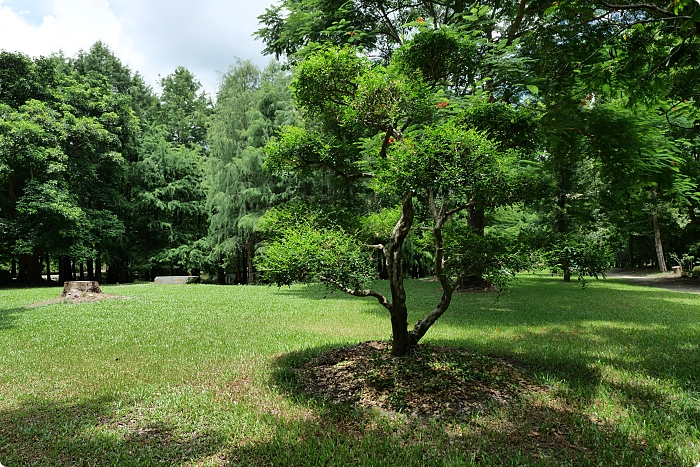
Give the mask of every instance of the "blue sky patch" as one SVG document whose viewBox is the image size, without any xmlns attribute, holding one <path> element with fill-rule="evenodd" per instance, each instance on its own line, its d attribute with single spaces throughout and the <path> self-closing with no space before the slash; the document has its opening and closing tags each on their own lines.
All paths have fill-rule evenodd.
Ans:
<svg viewBox="0 0 700 467">
<path fill-rule="evenodd" d="M 43 17 L 52 13 L 52 0 L 5 0 L 1 2 L 1 6 L 10 8 L 27 23 L 33 26 L 40 26 L 42 23 Z"/>
</svg>

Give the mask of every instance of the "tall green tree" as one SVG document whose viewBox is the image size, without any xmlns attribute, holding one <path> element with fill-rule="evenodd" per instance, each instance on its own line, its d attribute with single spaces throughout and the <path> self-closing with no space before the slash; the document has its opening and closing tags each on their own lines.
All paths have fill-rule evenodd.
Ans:
<svg viewBox="0 0 700 467">
<path fill-rule="evenodd" d="M 159 121 L 167 129 L 169 141 L 190 147 L 197 147 L 201 149 L 206 145 L 206 138 L 208 121 L 212 105 L 211 101 L 202 88 L 201 84 L 189 70 L 180 66 L 171 74 L 161 79 L 160 84 L 162 88 L 159 101 Z"/>
<path fill-rule="evenodd" d="M 205 208 L 206 190 L 204 184 L 204 171 L 208 149 L 205 138 L 212 107 L 210 100 L 193 74 L 183 67 L 178 67 L 173 73 L 161 79 L 162 90 L 151 119 L 145 122 L 138 149 L 138 160 L 132 164 L 130 190 L 132 229 L 136 234 L 131 247 L 136 253 L 133 262 L 136 269 L 147 278 L 151 279 L 160 274 L 175 273 L 179 274 L 196 273 L 206 265 L 205 257 L 208 249 L 204 241 L 208 217 Z"/>
<path fill-rule="evenodd" d="M 138 183 L 133 187 L 131 208 L 137 239 L 131 247 L 137 252 L 135 268 L 149 279 L 162 274 L 177 274 L 198 273 L 204 264 L 203 257 L 206 253 L 199 243 L 206 233 L 207 216 L 205 211 L 204 160 L 199 149 L 167 141 L 169 134 L 163 126 L 155 125 L 142 135 L 139 160 L 132 165 L 132 179 Z"/>
<path fill-rule="evenodd" d="M 158 99 L 154 92 L 137 72 L 133 72 L 103 43 L 98 41 L 86 51 L 80 51 L 76 57 L 68 60 L 68 64 L 81 75 L 95 74 L 105 77 L 113 92 L 128 101 L 138 119 L 138 131 L 120 136 L 122 157 L 127 161 L 124 170 L 112 174 L 112 186 L 109 197 L 95 197 L 92 201 L 95 209 L 101 207 L 103 203 L 108 203 L 111 209 L 125 227 L 121 235 L 114 235 L 100 242 L 92 256 L 87 257 L 88 276 L 92 277 L 93 261 L 94 256 L 96 268 L 95 275 L 101 280 L 102 261 L 106 262 L 108 273 L 107 280 L 111 282 L 125 282 L 130 278 L 129 266 L 139 262 L 133 246 L 140 240 L 135 234 L 138 230 L 134 225 L 132 189 L 137 182 L 134 176 L 134 165 L 139 159 L 141 138 L 156 119 Z"/>
<path fill-rule="evenodd" d="M 291 99 L 288 87 L 290 77 L 275 62 L 262 71 L 249 61 L 239 61 L 222 77 L 208 138 L 211 151 L 207 169 L 209 190 L 207 201 L 210 218 L 208 239 L 212 247 L 212 259 L 220 268 L 220 282 L 224 282 L 223 274 L 225 269 L 236 271 L 237 282 L 250 283 L 254 281 L 253 259 L 258 240 L 257 227 L 260 218 L 266 210 L 288 197 L 294 186 L 294 182 L 276 177 L 271 178 L 263 171 L 264 157 L 262 148 L 282 125 L 294 122 Z"/>
</svg>

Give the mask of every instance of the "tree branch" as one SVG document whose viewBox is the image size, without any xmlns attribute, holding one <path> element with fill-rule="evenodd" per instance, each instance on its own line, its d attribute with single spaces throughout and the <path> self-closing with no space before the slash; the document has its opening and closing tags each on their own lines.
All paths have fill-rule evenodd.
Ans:
<svg viewBox="0 0 700 467">
<path fill-rule="evenodd" d="M 429 188 L 428 195 L 428 203 L 430 211 L 431 214 L 434 220 L 437 220 L 438 215 L 434 194 L 432 188 Z"/>
<path fill-rule="evenodd" d="M 511 45 L 515 39 L 515 35 L 517 31 L 520 27 L 525 13 L 525 8 L 528 0 L 520 0 L 520 3 L 517 15 L 513 22 L 509 28 L 507 40 L 507 45 Z"/>
<path fill-rule="evenodd" d="M 686 44 L 686 41 L 694 35 L 694 33 L 692 33 L 687 36 L 683 38 L 682 42 L 677 47 L 675 51 L 673 51 L 663 60 L 651 71 L 646 76 L 651 77 L 655 73 L 663 66 L 671 61 L 683 48 Z"/>
<path fill-rule="evenodd" d="M 524 12 L 525 15 L 530 15 L 541 12 L 546 10 L 552 6 L 552 2 L 545 2 L 540 5 L 533 8 L 527 9 Z"/>
<path fill-rule="evenodd" d="M 604 1 L 599 2 L 607 8 L 615 10 L 625 11 L 634 10 L 644 10 L 649 12 L 653 12 L 660 13 L 666 15 L 673 13 L 664 9 L 652 4 L 635 4 L 627 5 L 611 4 Z"/>
<path fill-rule="evenodd" d="M 471 201 L 461 206 L 454 208 L 451 210 L 447 211 L 446 216 L 447 220 L 448 219 L 453 215 L 461 211 L 469 208 L 470 207 L 474 206 L 474 203 Z"/>
<path fill-rule="evenodd" d="M 379 155 L 382 159 L 386 158 L 386 155 L 387 149 L 389 145 L 390 139 L 393 135 L 394 130 L 392 126 L 386 130 L 381 149 Z"/>
<path fill-rule="evenodd" d="M 380 3 L 379 9 L 384 20 L 389 30 L 390 35 L 398 44 L 402 44 L 401 38 L 396 30 L 393 25 L 384 7 Z"/>
<path fill-rule="evenodd" d="M 392 310 L 392 305 L 386 297 L 380 293 L 369 289 L 365 289 L 359 290 L 349 288 L 337 281 L 328 277 L 320 276 L 319 278 L 323 281 L 331 284 L 348 294 L 359 297 L 373 297 L 377 299 L 381 305 L 391 312 Z"/>
<path fill-rule="evenodd" d="M 691 204 L 688 208 L 688 213 L 690 220 L 692 224 L 700 225 L 700 220 L 697 216 L 695 212 L 695 208 L 692 202 Z"/>
<path fill-rule="evenodd" d="M 447 263 L 444 253 L 442 231 L 442 227 L 448 219 L 447 212 L 443 203 L 438 216 L 433 231 L 433 239 L 435 247 L 435 264 L 434 262 L 435 273 L 441 283 L 443 291 L 442 296 L 436 308 L 432 311 L 423 319 L 418 321 L 411 332 L 411 336 L 414 344 L 420 340 L 434 323 L 449 307 L 454 290 L 454 285 L 445 272 L 445 267 Z"/>
</svg>

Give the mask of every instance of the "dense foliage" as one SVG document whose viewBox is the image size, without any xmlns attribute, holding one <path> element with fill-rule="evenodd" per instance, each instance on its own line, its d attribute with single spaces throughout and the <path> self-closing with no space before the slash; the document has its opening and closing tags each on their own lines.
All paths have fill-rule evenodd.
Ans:
<svg viewBox="0 0 700 467">
<path fill-rule="evenodd" d="M 206 233 L 205 194 L 202 186 L 206 125 L 211 105 L 192 74 L 181 68 L 162 80 L 163 93 L 158 96 L 127 68 L 101 42 L 72 59 L 56 56 L 34 59 L 17 53 L 5 52 L 0 53 L 1 85 L 0 162 L 0 183 L 3 187 L 0 216 L 0 262 L 11 266 L 19 281 L 36 283 L 42 280 L 43 263 L 48 273 L 58 270 L 59 282 L 74 277 L 120 282 L 131 281 L 139 276 L 148 278 L 159 272 L 198 270 L 202 262 L 193 252 L 197 242 Z M 105 265 L 107 277 L 101 277 Z"/>
</svg>

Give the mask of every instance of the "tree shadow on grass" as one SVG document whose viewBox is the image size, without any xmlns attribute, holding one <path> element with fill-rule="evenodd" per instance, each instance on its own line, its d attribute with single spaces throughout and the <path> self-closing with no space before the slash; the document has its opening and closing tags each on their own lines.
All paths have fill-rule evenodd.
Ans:
<svg viewBox="0 0 700 467">
<path fill-rule="evenodd" d="M 674 326 L 646 322 L 641 324 L 633 319 L 588 322 L 585 318 L 554 320 L 527 326 L 505 317 L 500 321 L 488 317 L 473 319 L 472 324 L 480 328 L 499 325 L 501 330 L 508 330 L 511 326 L 517 329 L 513 332 L 499 333 L 498 328 L 487 332 L 487 336 L 464 333 L 463 337 L 445 341 L 449 345 L 465 346 L 476 350 L 493 352 L 510 357 L 527 361 L 529 365 L 560 369 L 566 380 L 576 380 L 582 374 L 584 385 L 590 380 L 586 368 L 602 366 L 670 381 L 676 386 L 684 390 L 696 390 L 700 377 L 700 354 L 694 332 L 680 325 Z"/>
<path fill-rule="evenodd" d="M 220 450 L 225 441 L 222 434 L 215 432 L 193 433 L 182 433 L 175 427 L 162 422 L 142 420 L 124 421 L 114 416 L 115 399 L 108 397 L 98 397 L 78 402 L 60 402 L 48 400 L 29 400 L 16 407 L 0 410 L 0 462 L 8 466 L 32 465 L 49 466 L 66 465 L 117 466 L 179 465 L 186 461 L 196 461 L 204 459 Z"/>
<path fill-rule="evenodd" d="M 0 331 L 13 327 L 13 323 L 16 319 L 16 315 L 24 311 L 24 308 L 0 308 Z"/>
<path fill-rule="evenodd" d="M 575 406 L 595 411 L 611 411 L 598 406 L 602 402 L 617 407 L 609 416 L 622 418 L 623 422 L 607 427 L 629 438 L 640 436 L 624 430 L 646 431 L 644 443 L 652 446 L 664 444 L 669 447 L 671 437 L 682 444 L 684 439 L 697 439 L 700 426 L 700 409 L 697 390 L 697 383 L 700 366 L 697 354 L 692 357 L 681 350 L 665 348 L 661 345 L 647 345 L 645 338 L 659 343 L 669 338 L 667 330 L 644 330 L 645 336 L 637 342 L 616 328 L 598 327 L 589 335 L 582 335 L 579 340 L 597 340 L 597 348 L 592 351 L 582 342 L 554 351 L 562 342 L 562 334 L 571 339 L 571 333 L 556 329 L 520 335 L 517 341 L 500 342 L 498 355 L 512 359 L 540 381 L 551 381 L 558 389 L 552 394 Z M 440 339 L 433 341 L 442 345 L 464 347 L 484 351 L 492 347 L 474 339 L 456 340 Z M 665 447 L 657 465 L 685 465 L 675 453 L 671 457 L 675 463 L 668 463 L 669 448 Z M 695 450 L 689 442 L 683 449 Z M 638 428 L 633 425 L 648 425 L 648 429 Z M 603 378 L 602 370 L 608 373 Z M 623 349 L 617 354 L 615 349 Z"/>
<path fill-rule="evenodd" d="M 600 422 L 554 396 L 542 395 L 523 398 L 508 405 L 494 405 L 468 419 L 432 419 L 366 409 L 321 398 L 306 391 L 298 369 L 311 358 L 329 350 L 329 345 L 281 355 L 273 363 L 271 385 L 293 402 L 312 409 L 313 416 L 291 420 L 278 418 L 270 422 L 277 426 L 269 441 L 235 450 L 229 454 L 243 465 L 344 465 L 429 466 L 438 465 L 493 466 L 510 465 L 533 466 L 578 465 L 617 465 L 626 466 L 655 465 L 682 466 L 683 462 L 676 452 L 660 450 L 632 437 L 622 428 Z M 587 379 L 593 379 L 591 393 L 600 377 L 594 374 L 582 374 L 578 384 L 585 385 Z"/>
</svg>

